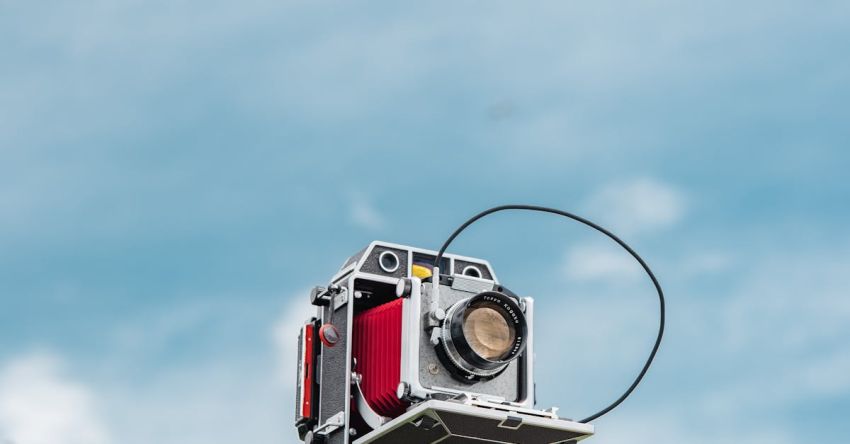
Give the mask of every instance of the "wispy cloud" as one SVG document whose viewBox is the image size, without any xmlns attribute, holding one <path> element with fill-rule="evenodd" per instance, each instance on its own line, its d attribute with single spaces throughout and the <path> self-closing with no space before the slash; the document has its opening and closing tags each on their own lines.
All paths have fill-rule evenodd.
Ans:
<svg viewBox="0 0 850 444">
<path fill-rule="evenodd" d="M 310 289 L 306 289 L 290 297 L 288 304 L 273 327 L 272 332 L 279 364 L 279 373 L 284 389 L 294 390 L 296 376 L 297 340 L 299 329 L 316 311 L 315 307 L 310 303 L 309 298 Z"/>
<path fill-rule="evenodd" d="M 95 410 L 93 393 L 91 389 L 70 379 L 62 373 L 62 362 L 58 357 L 48 353 L 35 353 L 12 359 L 0 371 L 0 439 L 16 444 L 101 444 L 109 442 L 106 430 Z"/>
<path fill-rule="evenodd" d="M 599 422 L 596 442 L 603 444 L 625 442 L 635 436 L 649 437 L 656 443 L 705 443 L 734 440 L 750 443 L 788 443 L 796 441 L 800 431 L 794 425 L 775 420 L 790 410 L 816 408 L 830 402 L 845 400 L 850 392 L 850 350 L 847 346 L 849 305 L 844 296 L 850 289 L 846 276 L 847 260 L 841 247 L 834 251 L 784 253 L 767 260 L 729 267 L 730 258 L 715 253 L 682 262 L 699 264 L 697 272 L 719 273 L 724 280 L 732 270 L 745 268 L 743 281 L 729 285 L 724 293 L 714 294 L 686 287 L 670 293 L 670 315 L 665 346 L 642 390 L 657 390 L 659 382 L 671 377 L 677 382 L 642 399 L 641 389 L 631 401 L 646 405 L 626 407 Z M 551 313 L 572 313 L 571 327 L 584 333 L 571 342 L 570 360 L 603 369 L 592 376 L 594 382 L 605 381 L 607 369 L 630 366 L 640 358 L 652 333 L 640 319 L 654 319 L 651 305 L 631 305 L 645 302 L 615 295 L 598 300 L 580 298 Z M 545 368 L 539 372 L 549 380 L 581 381 L 582 373 L 571 374 L 572 366 Z M 733 377 L 716 378 L 717 372 L 735 372 Z M 588 350 L 601 349 L 598 354 L 581 350 L 589 340 Z M 539 345 L 547 345 L 547 334 L 542 334 Z M 600 319 L 609 323 L 607 328 L 599 328 Z M 549 372 L 558 372 L 558 378 L 546 377 Z M 681 410 L 670 408 L 670 404 L 681 405 Z M 582 393 L 583 386 L 570 389 Z M 547 321 L 557 323 L 555 314 Z M 675 379 L 685 374 L 685 380 Z"/>
<path fill-rule="evenodd" d="M 682 262 L 681 267 L 683 273 L 689 276 L 695 276 L 707 274 L 713 274 L 728 270 L 733 265 L 734 261 L 730 254 L 719 251 L 705 251 L 693 255 Z"/>
<path fill-rule="evenodd" d="M 787 444 L 795 441 L 783 427 L 772 424 L 751 424 L 745 429 L 733 423 L 715 424 L 709 425 L 697 423 L 673 409 L 662 409 L 634 415 L 622 415 L 615 421 L 608 421 L 604 424 L 597 426 L 597 435 L 590 442 L 597 444 L 619 444 L 637 441 L 658 444 L 709 444 L 719 442 L 741 442 L 751 444 Z"/>
<path fill-rule="evenodd" d="M 563 267 L 563 271 L 568 278 L 579 281 L 590 281 L 604 279 L 632 279 L 640 276 L 642 272 L 638 263 L 624 251 L 615 245 L 594 245 L 580 245 L 569 250 L 566 255 Z"/>
<path fill-rule="evenodd" d="M 155 370 L 137 380 L 109 384 L 102 392 L 110 410 L 104 415 L 109 418 L 110 431 L 114 437 L 113 442 L 123 444 L 162 444 L 255 443 L 289 443 L 294 434 L 290 433 L 292 397 L 277 385 L 270 359 L 263 359 L 261 364 L 220 352 L 218 358 L 194 360 L 187 364 L 175 365 L 171 368 Z"/>
<path fill-rule="evenodd" d="M 349 200 L 349 212 L 350 220 L 357 226 L 371 230 L 378 230 L 384 228 L 387 223 L 384 216 L 372 203 L 367 196 L 361 193 L 351 193 Z"/>
<path fill-rule="evenodd" d="M 683 193 L 673 186 L 652 178 L 641 178 L 631 181 L 609 183 L 593 193 L 586 199 L 585 210 L 591 218 L 598 221 L 618 234 L 625 235 L 633 235 L 645 234 L 671 227 L 682 220 L 686 207 L 685 199 Z M 635 260 L 619 247 L 609 242 L 603 244 L 580 244 L 569 249 L 565 254 L 562 270 L 567 277 L 577 281 L 585 281 L 635 278 L 642 274 L 641 268 Z M 721 255 L 717 254 L 710 256 L 701 256 L 693 260 L 690 266 L 695 272 L 723 267 L 725 258 Z"/>
<path fill-rule="evenodd" d="M 286 400 L 280 413 L 282 418 L 292 418 L 294 414 L 293 405 L 291 401 L 295 399 L 297 362 L 298 356 L 298 338 L 299 330 L 306 320 L 315 314 L 317 308 L 310 303 L 308 297 L 310 290 L 305 289 L 289 297 L 289 302 L 272 328 L 273 339 L 276 346 L 275 352 L 277 356 L 279 383 L 285 392 Z M 292 427 L 289 423 L 285 425 L 287 429 Z"/>
<path fill-rule="evenodd" d="M 746 417 L 756 411 L 765 414 L 777 409 L 785 410 L 805 406 L 819 405 L 830 400 L 845 399 L 850 392 L 850 350 L 846 340 L 850 333 L 850 303 L 845 296 L 850 290 L 850 283 L 846 276 L 848 261 L 843 252 L 847 247 L 840 247 L 833 251 L 784 253 L 747 265 L 746 277 L 727 292 L 703 299 L 680 297 L 678 310 L 669 331 L 678 333 L 671 339 L 673 347 L 702 343 L 712 337 L 711 346 L 700 350 L 706 362 L 728 361 L 727 368 L 735 368 L 735 377 L 716 381 L 712 387 L 696 389 L 697 394 L 689 398 L 706 417 L 710 416 L 724 422 Z M 688 368 L 687 362 L 676 362 L 682 368 Z"/>
<path fill-rule="evenodd" d="M 645 177 L 629 181 L 620 181 L 608 184 L 591 195 L 586 201 L 585 208 L 589 215 L 598 219 L 613 229 L 626 234 L 635 234 L 660 230 L 671 227 L 682 220 L 686 211 L 686 199 L 684 193 L 674 186 L 651 177 Z"/>
</svg>

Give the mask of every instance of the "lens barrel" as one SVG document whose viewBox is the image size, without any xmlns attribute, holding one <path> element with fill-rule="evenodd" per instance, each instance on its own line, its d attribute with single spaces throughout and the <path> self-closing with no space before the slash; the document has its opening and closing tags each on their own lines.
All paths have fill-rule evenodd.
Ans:
<svg viewBox="0 0 850 444">
<path fill-rule="evenodd" d="M 442 336 L 440 342 L 436 347 L 438 355 L 445 365 L 458 379 L 469 382 L 483 381 L 494 378 L 507 368 L 508 364 L 522 353 L 526 346 L 528 326 L 525 316 L 516 298 L 499 292 L 487 291 L 461 301 L 449 308 L 442 326 Z"/>
</svg>

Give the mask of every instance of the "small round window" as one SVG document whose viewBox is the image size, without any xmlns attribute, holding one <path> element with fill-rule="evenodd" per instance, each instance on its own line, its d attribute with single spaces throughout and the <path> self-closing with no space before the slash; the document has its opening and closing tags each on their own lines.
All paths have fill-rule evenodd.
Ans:
<svg viewBox="0 0 850 444">
<path fill-rule="evenodd" d="M 482 274 L 479 268 L 475 266 L 471 265 L 469 265 L 464 268 L 462 272 L 463 275 L 478 278 L 482 278 Z"/>
<path fill-rule="evenodd" d="M 399 257 L 394 253 L 390 251 L 383 251 L 379 256 L 379 265 L 383 271 L 390 273 L 395 272 L 399 268 L 400 262 Z"/>
</svg>

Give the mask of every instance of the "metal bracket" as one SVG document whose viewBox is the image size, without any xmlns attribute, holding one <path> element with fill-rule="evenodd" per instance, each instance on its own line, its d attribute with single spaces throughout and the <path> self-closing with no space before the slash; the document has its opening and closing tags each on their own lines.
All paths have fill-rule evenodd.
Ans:
<svg viewBox="0 0 850 444">
<path fill-rule="evenodd" d="M 335 311 L 347 303 L 349 299 L 348 297 L 348 293 L 346 288 L 341 288 L 337 295 L 332 296 L 333 303 L 333 307 L 334 311 Z"/>
<path fill-rule="evenodd" d="M 319 434 L 328 435 L 333 432 L 340 428 L 344 427 L 345 423 L 345 412 L 341 411 L 331 417 L 323 424 L 314 430 L 314 434 Z"/>
<path fill-rule="evenodd" d="M 504 420 L 496 426 L 498 427 L 513 430 L 517 430 L 523 423 L 523 418 L 518 416 L 513 416 L 509 414 L 508 415 L 505 420 Z"/>
<path fill-rule="evenodd" d="M 518 414 L 530 416 L 539 417 L 550 419 L 559 419 L 556 413 L 558 408 L 554 407 L 546 410 L 539 410 L 527 408 L 507 402 L 495 402 L 478 397 L 465 393 L 461 393 L 446 401 L 458 403 L 470 406 L 479 407 L 506 412 L 510 414 Z"/>
<path fill-rule="evenodd" d="M 471 293 L 477 293 L 492 290 L 494 286 L 493 281 L 484 279 L 461 275 L 455 275 L 450 287 L 453 289 Z"/>
<path fill-rule="evenodd" d="M 371 408 L 366 401 L 360 386 L 361 377 L 359 374 L 352 378 L 352 382 L 355 386 L 356 390 L 354 394 L 357 410 L 365 422 L 373 429 L 377 429 L 391 420 L 380 415 Z"/>
<path fill-rule="evenodd" d="M 439 341 L 442 334 L 442 328 L 438 327 L 434 327 L 431 332 L 430 341 L 431 344 L 435 346 L 439 344 Z"/>
<path fill-rule="evenodd" d="M 439 309 L 440 291 L 440 269 L 438 265 L 433 268 L 433 276 L 431 290 L 430 289 L 431 303 L 429 309 L 430 312 L 435 312 Z"/>
<path fill-rule="evenodd" d="M 349 299 L 347 289 L 338 285 L 334 284 L 327 287 L 328 288 L 319 286 L 312 288 L 310 297 L 312 305 L 323 306 L 332 305 L 334 311 L 343 305 L 347 303 Z"/>
</svg>

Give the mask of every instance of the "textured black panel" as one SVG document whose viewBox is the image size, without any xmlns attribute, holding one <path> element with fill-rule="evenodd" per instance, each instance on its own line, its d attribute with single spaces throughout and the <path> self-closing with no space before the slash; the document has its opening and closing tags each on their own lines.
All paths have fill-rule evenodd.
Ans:
<svg viewBox="0 0 850 444">
<path fill-rule="evenodd" d="M 339 307 L 333 315 L 333 323 L 340 333 L 340 341 L 333 347 L 321 346 L 321 363 L 320 402 L 319 425 L 323 424 L 331 417 L 341 411 L 345 410 L 347 405 L 345 391 L 348 381 L 346 367 L 347 362 L 346 351 L 348 341 L 347 330 L 347 316 L 348 304 Z M 328 444 L 343 444 L 346 435 L 340 429 L 329 437 Z M 323 322 L 329 322 L 332 305 L 323 308 Z"/>
<path fill-rule="evenodd" d="M 429 430 L 419 428 L 414 425 L 418 418 L 402 425 L 374 441 L 372 443 L 381 444 L 397 444 L 401 443 L 408 444 L 429 444 L 442 438 L 448 434 L 445 428 L 440 423 Z"/>
<path fill-rule="evenodd" d="M 479 269 L 481 273 L 481 278 L 492 280 L 492 276 L 488 268 L 483 264 L 476 263 L 464 261 L 459 259 L 455 259 L 454 274 L 461 275 L 465 267 L 472 265 Z"/>
<path fill-rule="evenodd" d="M 477 444 L 488 443 L 493 444 L 493 441 L 482 439 L 478 439 L 467 437 L 456 436 L 452 436 L 440 442 L 440 443 L 453 444 Z"/>
<path fill-rule="evenodd" d="M 361 271 L 385 276 L 400 277 L 408 277 L 408 252 L 404 250 L 380 246 L 376 246 L 370 253 L 360 268 Z M 379 255 L 385 251 L 390 251 L 394 253 L 398 256 L 400 263 L 398 268 L 394 273 L 389 273 L 383 270 L 379 264 Z"/>
<path fill-rule="evenodd" d="M 488 419 L 438 410 L 438 414 L 452 435 L 471 436 L 478 438 L 488 439 L 493 441 L 520 444 L 534 444 L 557 443 L 582 436 L 582 434 L 578 433 L 535 426 L 524 424 L 515 430 L 497 427 L 501 421 L 496 419 Z"/>
</svg>

